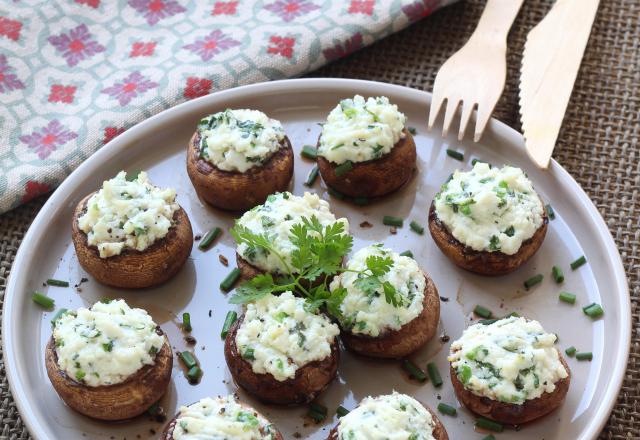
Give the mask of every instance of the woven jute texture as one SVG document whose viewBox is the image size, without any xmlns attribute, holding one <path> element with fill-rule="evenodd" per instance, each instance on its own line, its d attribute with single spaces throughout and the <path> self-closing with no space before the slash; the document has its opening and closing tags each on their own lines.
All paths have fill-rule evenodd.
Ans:
<svg viewBox="0 0 640 440">
<path fill-rule="evenodd" d="M 640 2 L 636 0 L 602 0 L 555 152 L 555 158 L 576 178 L 592 199 L 604 217 L 619 247 L 629 279 L 632 299 L 633 339 L 627 372 L 618 401 L 601 439 L 640 439 L 640 318 L 637 304 L 640 299 L 640 155 Z M 445 9 L 406 30 L 310 75 L 368 79 L 393 83 L 430 91 L 439 66 L 465 42 L 472 32 L 484 6 L 482 0 L 468 0 Z M 494 116 L 519 130 L 517 95 L 518 72 L 526 34 L 549 10 L 552 2 L 541 0 L 526 0 L 509 37 L 509 54 L 507 86 Z M 4 296 L 4 287 L 17 249 L 27 228 L 44 202 L 43 197 L 0 217 L 0 297 Z M 4 372 L 4 366 L 0 363 L 0 440 L 29 438 L 11 397 Z"/>
</svg>

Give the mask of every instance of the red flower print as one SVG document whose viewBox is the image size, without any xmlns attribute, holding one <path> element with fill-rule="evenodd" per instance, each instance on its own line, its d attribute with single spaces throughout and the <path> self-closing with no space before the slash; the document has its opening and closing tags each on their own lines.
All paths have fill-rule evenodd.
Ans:
<svg viewBox="0 0 640 440">
<path fill-rule="evenodd" d="M 19 21 L 9 19 L 5 17 L 0 16 L 0 36 L 4 36 L 14 41 L 18 40 L 20 36 L 20 32 L 23 24 Z"/>
<path fill-rule="evenodd" d="M 104 132 L 103 145 L 106 144 L 113 139 L 119 135 L 125 132 L 126 128 L 121 127 L 108 126 L 104 128 Z"/>
<path fill-rule="evenodd" d="M 431 14 L 436 7 L 438 0 L 418 0 L 411 4 L 406 5 L 401 8 L 402 10 L 411 22 L 417 21 Z"/>
<path fill-rule="evenodd" d="M 47 126 L 35 130 L 29 135 L 24 135 L 19 137 L 20 141 L 26 144 L 30 148 L 35 150 L 40 159 L 45 159 L 60 146 L 68 142 L 73 139 L 77 138 L 77 133 L 71 132 L 57 120 L 51 120 Z"/>
<path fill-rule="evenodd" d="M 278 0 L 273 3 L 267 4 L 263 8 L 278 15 L 286 22 L 292 21 L 297 17 L 304 15 L 314 10 L 320 9 L 321 8 L 310 1 L 302 0 Z"/>
<path fill-rule="evenodd" d="M 240 45 L 240 42 L 231 38 L 219 30 L 214 30 L 202 39 L 197 40 L 193 43 L 183 46 L 186 49 L 200 56 L 203 61 L 209 61 L 217 54 L 221 52 Z"/>
<path fill-rule="evenodd" d="M 24 193 L 21 200 L 22 203 L 25 203 L 43 194 L 47 193 L 52 190 L 49 185 L 42 183 L 36 181 L 30 180 L 26 184 Z"/>
<path fill-rule="evenodd" d="M 50 36 L 48 40 L 65 59 L 68 65 L 72 67 L 76 65 L 81 61 L 101 52 L 105 52 L 105 47 L 101 45 L 92 39 L 87 27 L 84 23 L 66 33 L 62 33 L 59 35 Z"/>
<path fill-rule="evenodd" d="M 174 0 L 129 0 L 128 4 L 138 12 L 144 16 L 148 24 L 152 26 L 156 24 L 163 19 L 186 11 L 186 9 Z"/>
<path fill-rule="evenodd" d="M 238 1 L 217 1 L 214 5 L 211 15 L 235 15 L 237 10 Z"/>
<path fill-rule="evenodd" d="M 0 93 L 8 92 L 19 89 L 24 89 L 25 87 L 24 83 L 18 79 L 14 72 L 14 68 L 9 65 L 6 56 L 0 53 Z"/>
<path fill-rule="evenodd" d="M 363 47 L 363 39 L 362 34 L 358 32 L 348 39 L 343 42 L 345 43 L 338 43 L 334 46 L 323 50 L 323 54 L 328 61 L 333 61 L 348 55 Z"/>
<path fill-rule="evenodd" d="M 138 71 L 134 71 L 127 77 L 120 82 L 115 83 L 113 86 L 105 88 L 101 92 L 109 95 L 114 98 L 118 99 L 120 106 L 125 106 L 133 99 L 139 95 L 149 90 L 158 86 L 158 84 L 146 78 Z"/>
<path fill-rule="evenodd" d="M 77 88 L 74 86 L 66 86 L 58 84 L 51 85 L 48 101 L 52 103 L 58 102 L 65 103 L 72 103 L 74 99 L 74 95 Z"/>
<path fill-rule="evenodd" d="M 185 89 L 183 94 L 186 99 L 192 99 L 203 96 L 208 95 L 210 91 L 214 81 L 205 78 L 189 77 L 188 76 Z"/>
<path fill-rule="evenodd" d="M 134 42 L 132 46 L 131 51 L 129 55 L 130 58 L 139 57 L 143 57 L 152 56 L 154 52 L 157 42 Z"/>
<path fill-rule="evenodd" d="M 352 14 L 359 13 L 367 14 L 368 15 L 372 15 L 375 4 L 375 0 L 352 0 L 349 8 L 348 12 Z"/>
<path fill-rule="evenodd" d="M 100 0 L 74 0 L 77 4 L 81 4 L 89 6 L 95 9 L 98 8 L 99 4 L 100 4 Z"/>
<path fill-rule="evenodd" d="M 278 54 L 287 58 L 292 58 L 293 52 L 293 47 L 295 43 L 295 38 L 289 37 L 282 37 L 274 35 L 270 37 L 270 42 L 272 45 L 267 48 L 267 53 L 272 54 Z"/>
</svg>

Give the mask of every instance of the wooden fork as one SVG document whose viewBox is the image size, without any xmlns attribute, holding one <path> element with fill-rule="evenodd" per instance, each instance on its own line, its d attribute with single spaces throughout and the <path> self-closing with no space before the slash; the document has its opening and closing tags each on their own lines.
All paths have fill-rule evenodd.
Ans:
<svg viewBox="0 0 640 440">
<path fill-rule="evenodd" d="M 458 107 L 461 106 L 461 115 L 458 139 L 462 140 L 468 123 L 474 109 L 477 109 L 474 141 L 478 142 L 502 93 L 506 78 L 506 41 L 509 30 L 524 0 L 488 0 L 477 27 L 467 43 L 444 63 L 436 76 L 427 127 L 431 130 L 445 100 L 447 101 L 444 118 L 442 136 L 446 137 Z"/>
</svg>

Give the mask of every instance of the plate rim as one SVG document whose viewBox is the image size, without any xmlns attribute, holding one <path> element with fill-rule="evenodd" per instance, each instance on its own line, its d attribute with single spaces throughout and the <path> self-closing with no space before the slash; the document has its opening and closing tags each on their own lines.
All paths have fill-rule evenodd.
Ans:
<svg viewBox="0 0 640 440">
<path fill-rule="evenodd" d="M 2 330 L 3 359 L 9 387 L 20 416 L 32 437 L 36 439 L 43 439 L 46 435 L 30 410 L 31 404 L 24 391 L 22 384 L 18 385 L 13 338 L 16 332 L 11 329 L 16 320 L 7 318 L 7 311 L 12 309 L 15 301 L 15 290 L 19 277 L 25 275 L 18 269 L 34 252 L 34 246 L 27 246 L 40 229 L 46 229 L 47 211 L 60 209 L 67 189 L 72 187 L 87 174 L 87 170 L 103 158 L 120 153 L 139 133 L 180 113 L 186 108 L 204 105 L 215 105 L 216 100 L 227 100 L 252 94 L 261 94 L 295 90 L 308 91 L 315 89 L 330 90 L 351 86 L 355 88 L 372 88 L 388 93 L 421 95 L 428 104 L 433 96 L 429 92 L 399 85 L 367 80 L 335 78 L 304 78 L 300 79 L 288 79 L 252 84 L 219 91 L 169 108 L 138 123 L 91 155 L 70 174 L 53 193 L 40 210 L 27 231 L 16 254 L 5 289 L 3 309 Z M 556 160 L 552 159 L 548 170 L 566 183 L 578 189 L 574 194 L 589 213 L 604 240 L 603 244 L 614 270 L 613 276 L 622 295 L 617 298 L 621 313 L 618 332 L 623 347 L 614 363 L 613 377 L 595 414 L 581 435 L 580 439 L 595 439 L 603 429 L 614 407 L 624 379 L 630 351 L 631 333 L 631 302 L 628 281 L 620 253 L 602 215 L 580 185 Z M 524 150 L 524 142 L 521 133 L 492 117 L 484 135 L 492 134 L 506 140 L 517 148 Z"/>
</svg>

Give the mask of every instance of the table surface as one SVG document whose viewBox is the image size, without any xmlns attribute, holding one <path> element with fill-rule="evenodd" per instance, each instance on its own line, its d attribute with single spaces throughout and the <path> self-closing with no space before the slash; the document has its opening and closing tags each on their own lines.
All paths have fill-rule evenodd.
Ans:
<svg viewBox="0 0 640 440">
<path fill-rule="evenodd" d="M 603 0 L 600 6 L 558 141 L 554 156 L 579 182 L 601 212 L 620 250 L 630 283 L 633 329 L 640 329 L 638 306 L 640 293 L 640 2 L 633 0 Z M 446 8 L 405 30 L 313 73 L 308 76 L 357 78 L 387 82 L 431 91 L 437 70 L 447 58 L 463 45 L 472 32 L 484 6 L 484 0 L 467 0 Z M 528 0 L 524 4 L 509 36 L 507 86 L 493 116 L 520 130 L 517 93 L 518 75 L 522 52 L 527 33 L 548 11 L 552 2 L 548 0 Z M 617 404 L 600 439 L 623 439 L 640 438 L 640 333 L 634 331 L 627 371 Z M 0 302 L 4 296 L 4 288 L 17 250 L 26 231 L 47 197 L 41 197 L 0 217 Z M 30 438 L 13 401 L 2 364 L 0 359 L 0 440 Z"/>
</svg>

